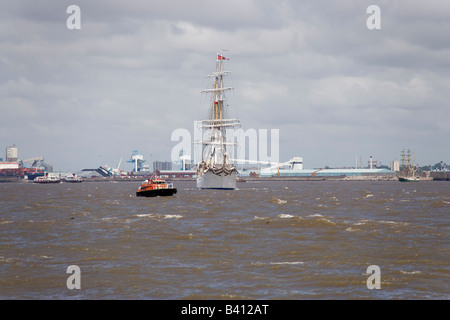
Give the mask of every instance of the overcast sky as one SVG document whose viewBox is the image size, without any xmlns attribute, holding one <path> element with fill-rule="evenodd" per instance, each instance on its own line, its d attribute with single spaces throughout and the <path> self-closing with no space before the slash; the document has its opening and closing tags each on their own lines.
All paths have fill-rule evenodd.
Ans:
<svg viewBox="0 0 450 320">
<path fill-rule="evenodd" d="M 420 166 L 450 160 L 450 0 L 349 1 L 189 0 L 147 1 L 40 0 L 36 1 L 0 1 L 0 151 L 13 144 L 18 146 L 20 160 L 42 155 L 57 170 L 78 170 L 105 165 L 116 166 L 123 156 L 121 169 L 132 170 L 128 161 L 133 150 L 138 150 L 150 164 L 156 160 L 170 160 L 171 151 L 178 142 L 171 141 L 172 132 L 181 127 L 193 132 L 193 121 L 204 119 L 207 106 L 201 91 L 211 84 L 203 77 L 214 70 L 216 54 L 225 48 L 226 69 L 232 71 L 225 84 L 235 87 L 230 96 L 230 115 L 241 120 L 243 129 L 280 129 L 280 162 L 295 156 L 304 157 L 304 168 L 351 166 L 361 159 L 366 164 L 370 156 L 386 165 L 399 158 L 402 148 L 411 148 Z M 81 10 L 81 30 L 71 30 L 66 27 L 68 5 L 77 4 Z M 377 4 L 381 10 L 381 30 L 371 30 L 366 27 L 368 5 Z"/>
</svg>

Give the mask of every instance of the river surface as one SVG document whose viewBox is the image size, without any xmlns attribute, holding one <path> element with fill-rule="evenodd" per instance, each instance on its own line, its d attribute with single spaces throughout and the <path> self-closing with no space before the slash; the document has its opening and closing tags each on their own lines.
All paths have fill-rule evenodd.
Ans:
<svg viewBox="0 0 450 320">
<path fill-rule="evenodd" d="M 239 190 L 197 190 L 193 181 L 176 181 L 178 193 L 171 197 L 143 198 L 134 196 L 140 182 L 84 182 L 80 184 L 64 184 L 0 183 L 0 299 L 226 299 L 450 299 L 450 183 L 427 181 L 412 183 L 385 181 L 326 181 L 256 182 L 238 183 Z M 66 269 L 73 265 L 78 266 L 81 289 L 68 289 L 67 280 L 73 274 Z M 379 272 L 372 275 L 369 266 L 378 266 Z M 368 289 L 375 283 L 378 278 L 380 288 Z"/>
</svg>

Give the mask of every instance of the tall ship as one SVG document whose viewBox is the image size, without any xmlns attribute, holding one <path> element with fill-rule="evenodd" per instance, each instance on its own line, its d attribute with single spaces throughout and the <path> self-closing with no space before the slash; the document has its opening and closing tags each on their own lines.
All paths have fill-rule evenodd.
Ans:
<svg viewBox="0 0 450 320">
<path fill-rule="evenodd" d="M 419 181 L 419 179 L 415 174 L 416 170 L 416 166 L 414 160 L 414 154 L 411 160 L 411 152 L 408 148 L 408 151 L 402 150 L 401 157 L 401 161 L 400 174 L 398 177 L 399 181 L 404 182 L 415 182 Z"/>
<path fill-rule="evenodd" d="M 206 93 L 210 95 L 209 119 L 198 121 L 197 124 L 201 128 L 202 136 L 201 141 L 197 142 L 201 145 L 201 158 L 197 164 L 197 188 L 202 189 L 236 189 L 236 182 L 237 170 L 230 156 L 230 148 L 234 147 L 235 143 L 226 141 L 226 129 L 242 125 L 239 120 L 228 118 L 228 106 L 226 102 L 226 92 L 234 88 L 224 86 L 224 77 L 230 73 L 229 71 L 224 71 L 224 61 L 229 60 L 219 53 L 217 55 L 215 72 L 211 73 L 206 76 L 212 78 L 212 88 L 203 90 L 202 93 Z"/>
</svg>

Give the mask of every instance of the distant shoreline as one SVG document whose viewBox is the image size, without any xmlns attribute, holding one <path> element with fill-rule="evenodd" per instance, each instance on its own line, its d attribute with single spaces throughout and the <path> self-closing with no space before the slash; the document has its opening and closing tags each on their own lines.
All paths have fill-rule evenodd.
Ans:
<svg viewBox="0 0 450 320">
<path fill-rule="evenodd" d="M 398 181 L 397 174 L 363 174 L 361 175 L 327 175 L 291 176 L 274 176 L 270 177 L 250 176 L 238 176 L 237 183 L 259 181 L 269 182 L 276 181 Z M 83 182 L 135 182 L 139 183 L 147 179 L 150 179 L 153 173 L 147 173 L 149 174 L 123 176 L 117 177 L 93 177 L 89 178 L 83 177 Z M 428 171 L 426 172 L 418 172 L 416 176 L 420 178 L 420 181 L 450 181 L 450 171 Z M 32 180 L 27 180 L 21 177 L 15 176 L 0 176 L 0 183 L 7 182 L 32 183 Z M 196 181 L 196 177 L 168 177 L 163 175 L 162 177 L 169 181 Z"/>
<path fill-rule="evenodd" d="M 237 183 L 252 182 L 265 182 L 288 181 L 303 181 L 307 182 L 326 181 L 398 181 L 397 176 L 389 175 L 380 175 L 376 176 L 305 176 L 297 177 L 293 176 L 277 177 L 238 177 Z M 83 182 L 89 183 L 90 182 L 134 182 L 139 183 L 151 177 L 149 176 L 127 176 L 129 177 L 101 178 L 83 178 Z M 33 181 L 20 178 L 6 177 L 0 177 L 0 183 L 33 183 Z M 420 181 L 450 181 L 450 174 L 441 177 L 439 176 L 420 177 Z M 178 181 L 195 182 L 197 178 L 165 178 L 169 181 Z M 65 184 L 69 182 L 61 182 Z"/>
</svg>

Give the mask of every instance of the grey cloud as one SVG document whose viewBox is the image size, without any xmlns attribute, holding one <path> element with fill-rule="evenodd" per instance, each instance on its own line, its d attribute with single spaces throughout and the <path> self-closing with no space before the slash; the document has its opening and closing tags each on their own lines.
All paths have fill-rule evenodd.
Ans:
<svg viewBox="0 0 450 320">
<path fill-rule="evenodd" d="M 449 5 L 447 1 L 377 1 L 382 13 L 382 30 L 371 31 L 366 28 L 366 9 L 373 1 L 205 1 L 95 1 L 38 1 L 2 2 L 0 10 L 0 109 L 0 148 L 16 143 L 24 156 L 44 155 L 58 169 L 77 169 L 97 165 L 99 161 L 113 163 L 139 149 L 148 160 L 168 160 L 173 145 L 169 136 L 177 127 L 192 130 L 193 122 L 205 115 L 205 99 L 200 93 L 206 84 L 203 76 L 213 70 L 215 54 L 222 49 L 228 49 L 227 69 L 231 70 L 230 83 L 235 89 L 231 96 L 230 111 L 240 117 L 245 128 L 280 128 L 280 157 L 303 156 L 309 166 L 352 164 L 355 155 L 373 155 L 385 163 L 398 157 L 402 147 L 408 146 L 415 149 L 418 161 L 423 164 L 449 159 L 449 151 L 435 146 L 434 138 L 449 140 L 450 130 L 444 121 L 450 100 L 448 75 L 449 59 Z M 71 4 L 79 4 L 82 14 L 82 30 L 71 31 L 66 28 L 66 8 Z M 145 137 L 139 133 L 149 130 L 158 134 Z"/>
</svg>

